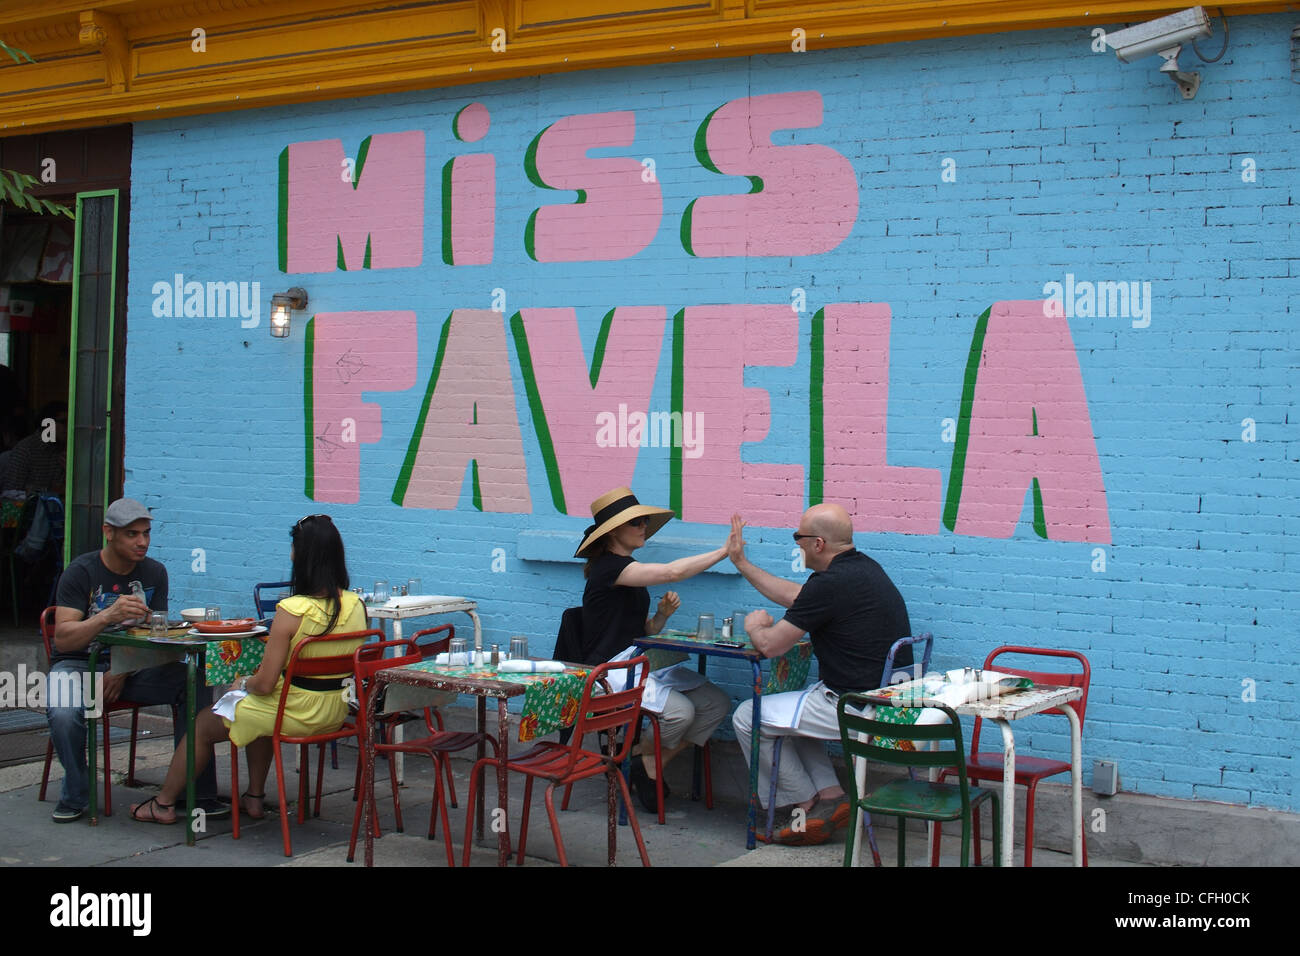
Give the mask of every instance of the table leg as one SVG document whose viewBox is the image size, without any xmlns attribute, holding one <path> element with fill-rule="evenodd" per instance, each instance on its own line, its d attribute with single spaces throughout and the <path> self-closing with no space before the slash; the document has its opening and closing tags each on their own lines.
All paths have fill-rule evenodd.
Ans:
<svg viewBox="0 0 1300 956">
<path fill-rule="evenodd" d="M 1072 789 L 1071 793 L 1072 821 L 1072 848 L 1073 866 L 1083 867 L 1083 845 L 1084 835 L 1083 831 L 1081 783 L 1081 724 L 1077 714 L 1073 707 L 1068 705 L 1061 708 L 1066 714 L 1071 724 L 1071 767 Z"/>
<path fill-rule="evenodd" d="M 859 867 L 862 845 L 867 839 L 867 833 L 865 823 L 865 811 L 859 811 L 856 829 L 853 855 L 851 862 L 852 867 Z M 853 761 L 856 786 L 856 794 L 860 797 L 865 791 L 865 787 L 867 771 L 865 758 L 855 757 Z M 862 742 L 864 735 L 859 734 L 855 738 Z M 900 819 L 900 825 L 905 825 L 905 821 Z"/>
<path fill-rule="evenodd" d="M 375 738 L 377 714 L 376 704 L 380 695 L 376 692 L 370 694 L 367 702 L 366 725 L 366 733 L 363 745 L 363 803 L 361 819 L 365 833 L 364 856 L 364 866 L 373 867 L 374 835 L 374 828 L 371 817 L 375 813 L 374 792 L 375 762 Z M 449 834 L 444 833 L 444 839 L 450 839 Z"/>
<path fill-rule="evenodd" d="M 1013 866 L 1014 833 L 1014 810 L 1015 788 L 1014 782 L 1015 764 L 1015 753 L 1014 734 L 1007 720 L 996 720 L 1002 733 L 1003 743 L 1003 784 L 1001 814 L 1002 818 L 1001 831 L 1001 864 L 1004 868 Z"/>
<path fill-rule="evenodd" d="M 388 759 L 395 761 L 396 780 L 399 786 L 404 784 L 404 752 L 389 752 Z M 392 639 L 397 642 L 403 639 L 401 618 L 392 618 Z M 404 723 L 398 723 L 393 731 L 393 743 L 401 743 L 404 739 Z M 395 652 L 399 649 L 389 648 L 390 654 Z"/>
<path fill-rule="evenodd" d="M 509 725 L 507 699 L 499 698 L 498 731 L 499 755 L 497 775 L 498 781 L 498 806 L 501 812 L 498 837 L 498 867 L 507 867 L 511 849 L 509 830 L 507 769 L 508 761 L 508 731 Z M 498 822 L 494 819 L 494 827 L 498 826 Z"/>
<path fill-rule="evenodd" d="M 100 646 L 96 643 L 91 646 L 89 658 L 89 672 L 92 676 L 88 686 L 92 689 L 92 700 L 87 707 L 87 724 L 89 792 L 88 816 L 90 825 L 95 827 L 98 822 L 98 804 L 97 795 L 98 791 L 97 770 L 97 716 L 102 705 L 100 699 L 101 683 L 97 681 Z"/>
<path fill-rule="evenodd" d="M 476 611 L 471 609 L 466 611 L 473 623 L 474 629 L 474 648 L 477 651 L 482 649 L 482 634 L 481 621 Z"/>
<path fill-rule="evenodd" d="M 486 750 L 484 737 L 486 730 L 486 698 L 476 696 L 476 726 L 479 738 L 476 761 L 484 759 Z M 484 788 L 480 786 L 476 808 L 467 808 L 467 812 L 475 812 L 477 816 L 477 841 L 482 842 L 484 835 L 484 811 L 485 803 Z"/>
<path fill-rule="evenodd" d="M 197 659 L 199 651 L 191 650 L 186 653 L 186 798 L 186 846 L 195 846 L 194 822 L 196 818 L 195 775 L 195 744 Z"/>
<path fill-rule="evenodd" d="M 749 802 L 747 824 L 746 848 L 752 850 L 756 844 L 755 834 L 758 811 L 758 783 L 760 754 L 762 679 L 760 662 L 751 660 L 753 670 L 752 709 L 753 714 L 749 771 Z"/>
<path fill-rule="evenodd" d="M 693 747 L 693 767 L 691 800 L 700 801 L 703 791 L 702 783 L 703 771 L 703 748 L 697 745 Z M 700 654 L 698 658 L 697 670 L 702 675 L 706 675 L 706 655 Z"/>
</svg>

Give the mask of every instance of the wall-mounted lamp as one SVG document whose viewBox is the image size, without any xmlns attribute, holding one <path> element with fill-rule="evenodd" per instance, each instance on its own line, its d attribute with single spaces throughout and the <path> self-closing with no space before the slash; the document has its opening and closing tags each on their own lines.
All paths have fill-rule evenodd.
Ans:
<svg viewBox="0 0 1300 956">
<path fill-rule="evenodd" d="M 288 337 L 290 333 L 291 321 L 291 311 L 301 311 L 306 309 L 308 304 L 308 293 L 301 287 L 293 287 L 285 292 L 273 294 L 271 302 L 270 325 L 270 334 L 274 337 Z"/>
</svg>

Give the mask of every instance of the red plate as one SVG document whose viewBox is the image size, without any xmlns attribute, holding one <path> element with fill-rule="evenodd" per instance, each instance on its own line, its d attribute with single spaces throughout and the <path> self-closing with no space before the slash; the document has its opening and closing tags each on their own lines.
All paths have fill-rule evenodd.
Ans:
<svg viewBox="0 0 1300 956">
<path fill-rule="evenodd" d="M 222 634 L 248 631 L 254 626 L 255 620 L 251 618 L 227 620 L 212 622 L 206 621 L 193 623 L 193 628 L 203 634 Z"/>
</svg>

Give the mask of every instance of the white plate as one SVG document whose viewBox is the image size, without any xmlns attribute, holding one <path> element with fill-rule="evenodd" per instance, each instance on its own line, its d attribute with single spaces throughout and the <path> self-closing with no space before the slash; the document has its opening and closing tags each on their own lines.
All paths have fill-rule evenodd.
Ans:
<svg viewBox="0 0 1300 956">
<path fill-rule="evenodd" d="M 267 628 L 260 625 L 246 631 L 216 634 L 204 634 L 194 629 L 188 632 L 189 636 L 198 638 L 205 642 L 219 642 L 232 639 L 237 639 L 266 634 Z M 187 638 L 186 643 L 190 642 Z"/>
</svg>

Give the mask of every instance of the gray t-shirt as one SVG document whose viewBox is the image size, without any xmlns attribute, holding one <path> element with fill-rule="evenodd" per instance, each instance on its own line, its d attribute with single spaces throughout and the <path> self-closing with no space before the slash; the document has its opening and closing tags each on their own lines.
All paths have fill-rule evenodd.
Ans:
<svg viewBox="0 0 1300 956">
<path fill-rule="evenodd" d="M 168 576 L 165 566 L 151 558 L 145 557 L 126 575 L 116 574 L 105 566 L 98 550 L 80 555 L 69 564 L 60 578 L 56 601 L 58 606 L 74 609 L 88 618 L 111 604 L 123 594 L 131 593 L 131 582 L 138 581 L 144 589 L 146 604 L 153 610 L 167 611 L 168 602 Z M 89 649 L 80 652 L 52 654 L 51 664 L 62 660 L 89 660 Z M 107 654 L 103 654 L 100 660 L 107 660 Z"/>
</svg>

